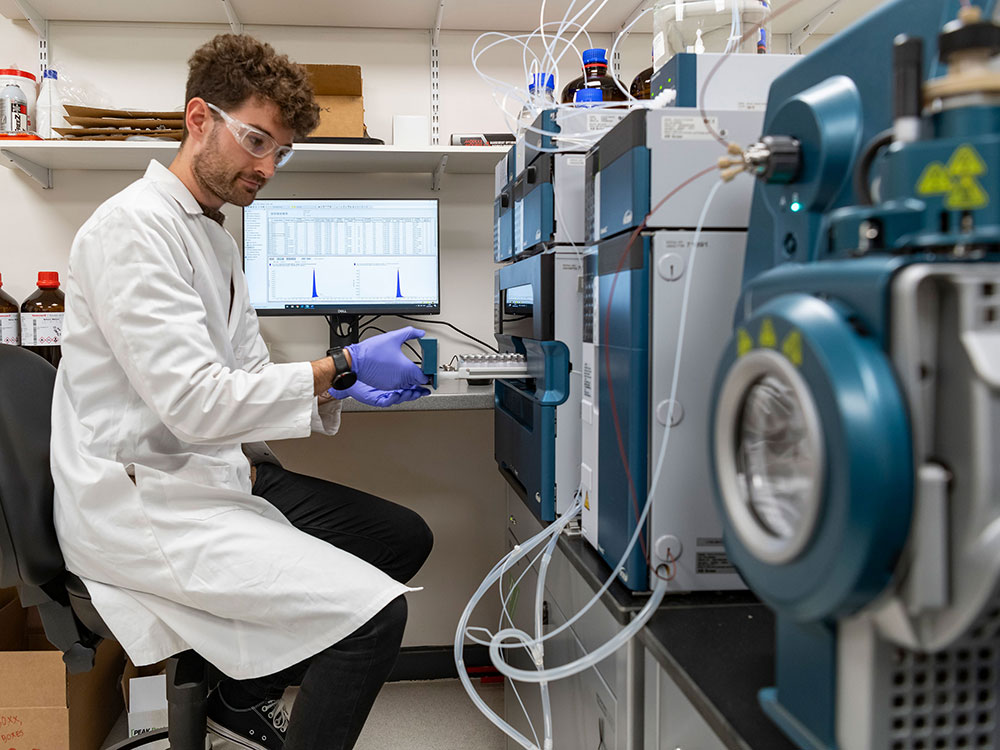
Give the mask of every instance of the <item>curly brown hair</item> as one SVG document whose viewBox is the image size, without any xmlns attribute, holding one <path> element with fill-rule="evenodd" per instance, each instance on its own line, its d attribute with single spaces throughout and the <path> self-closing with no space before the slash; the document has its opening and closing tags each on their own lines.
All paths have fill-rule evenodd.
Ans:
<svg viewBox="0 0 1000 750">
<path fill-rule="evenodd" d="M 185 105 L 194 97 L 199 97 L 225 110 L 236 108 L 253 96 L 277 104 L 284 125 L 293 130 L 297 139 L 302 138 L 315 129 L 319 121 L 319 108 L 315 101 L 312 84 L 304 67 L 292 61 L 285 55 L 278 55 L 271 46 L 250 36 L 226 33 L 218 35 L 195 51 L 189 60 L 189 73 L 186 86 Z M 185 126 L 184 137 L 186 141 L 187 131 Z"/>
</svg>

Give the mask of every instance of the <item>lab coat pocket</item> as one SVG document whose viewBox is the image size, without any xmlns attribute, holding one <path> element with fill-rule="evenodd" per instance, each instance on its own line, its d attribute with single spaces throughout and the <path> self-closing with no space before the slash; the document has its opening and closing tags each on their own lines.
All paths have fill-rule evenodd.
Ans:
<svg viewBox="0 0 1000 750">
<path fill-rule="evenodd" d="M 203 521 L 234 510 L 247 509 L 242 500 L 247 497 L 242 493 L 225 488 L 233 482 L 232 470 L 225 466 L 209 466 L 187 467 L 180 472 L 167 473 L 149 467 L 135 466 L 136 484 L 149 516 L 159 516 L 163 522 Z"/>
</svg>

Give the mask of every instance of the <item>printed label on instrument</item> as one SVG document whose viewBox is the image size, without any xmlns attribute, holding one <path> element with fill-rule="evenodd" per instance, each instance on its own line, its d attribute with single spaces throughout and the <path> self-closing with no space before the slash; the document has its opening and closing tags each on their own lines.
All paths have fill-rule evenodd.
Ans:
<svg viewBox="0 0 1000 750">
<path fill-rule="evenodd" d="M 51 346 L 60 344 L 63 325 L 64 313 L 60 312 L 52 313 L 21 313 L 20 319 L 21 325 L 21 345 L 26 346 Z"/>
<path fill-rule="evenodd" d="M 730 562 L 724 552 L 697 552 L 696 557 L 696 574 L 731 574 L 736 572 L 735 568 Z"/>
<path fill-rule="evenodd" d="M 586 160 L 586 156 L 567 156 L 565 162 L 567 166 L 581 167 L 585 166 Z"/>
<path fill-rule="evenodd" d="M 697 117 L 663 117 L 661 128 L 662 140 L 711 140 L 713 136 L 709 129 L 709 125 L 713 131 L 718 132 L 718 117 L 703 118 Z"/>
<path fill-rule="evenodd" d="M 720 537 L 698 537 L 696 540 L 696 547 L 723 547 L 723 539 Z"/>
<path fill-rule="evenodd" d="M 657 60 L 666 54 L 665 34 L 661 31 L 661 32 L 656 33 L 653 39 L 653 54 L 654 60 Z"/>
<path fill-rule="evenodd" d="M 515 250 L 519 252 L 524 250 L 525 246 L 524 241 L 524 212 L 523 201 L 517 201 L 515 204 L 515 212 L 514 217 L 515 221 L 514 236 L 514 242 Z"/>
<path fill-rule="evenodd" d="M 587 117 L 587 130 L 591 132 L 608 130 L 616 125 L 622 117 L 618 114 L 596 112 L 598 113 L 589 113 Z"/>
<path fill-rule="evenodd" d="M 0 316 L 0 343 L 8 345 L 20 345 L 19 326 L 20 317 L 19 313 L 2 313 Z"/>
<path fill-rule="evenodd" d="M 597 240 L 601 238 L 601 172 L 597 172 L 594 176 L 593 181 L 593 216 L 592 239 Z"/>
</svg>

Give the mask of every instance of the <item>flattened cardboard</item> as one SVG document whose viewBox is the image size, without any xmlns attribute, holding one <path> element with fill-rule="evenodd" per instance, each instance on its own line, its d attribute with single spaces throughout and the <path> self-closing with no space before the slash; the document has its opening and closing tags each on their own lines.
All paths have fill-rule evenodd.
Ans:
<svg viewBox="0 0 1000 750">
<path fill-rule="evenodd" d="M 143 118 L 172 119 L 183 118 L 183 111 L 154 111 L 107 109 L 65 104 L 64 108 L 67 114 L 74 116 L 94 117 L 101 118 L 105 117 L 126 118 Z"/>
<path fill-rule="evenodd" d="M 178 135 L 182 133 L 182 129 L 158 129 L 154 128 L 144 129 L 104 128 L 94 127 L 96 128 L 52 128 L 61 135 L 68 136 L 120 135 Z"/>
<path fill-rule="evenodd" d="M 364 137 L 365 130 L 364 125 L 363 86 L 360 66 L 344 65 L 316 65 L 310 64 L 304 66 L 309 74 L 320 110 L 320 125 L 308 135 L 312 137 Z"/>
<path fill-rule="evenodd" d="M 150 128 L 163 127 L 176 129 L 182 126 L 183 118 L 179 117 L 174 119 L 138 118 L 126 118 L 66 116 L 66 121 L 72 126 L 107 128 Z"/>
</svg>

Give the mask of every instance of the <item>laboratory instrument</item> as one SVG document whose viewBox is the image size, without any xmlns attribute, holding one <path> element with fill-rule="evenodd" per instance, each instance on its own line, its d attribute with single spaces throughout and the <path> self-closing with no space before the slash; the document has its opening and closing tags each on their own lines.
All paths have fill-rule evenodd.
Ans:
<svg viewBox="0 0 1000 750">
<path fill-rule="evenodd" d="M 562 377 L 565 366 L 567 391 L 559 402 L 538 397 L 537 387 L 523 388 L 514 375 L 500 376 L 495 381 L 494 446 L 498 468 L 509 484 L 539 519 L 547 523 L 565 512 L 572 503 L 579 483 L 581 374 L 579 370 L 581 341 L 582 295 L 579 282 L 582 271 L 581 259 L 575 249 L 555 249 L 502 267 L 496 270 L 495 330 L 501 356 L 521 355 L 527 348 L 557 343 L 567 352 L 567 363 L 557 360 L 545 364 L 559 368 L 558 373 L 528 374 L 532 378 Z"/>
<path fill-rule="evenodd" d="M 715 380 L 712 453 L 726 549 L 748 584 L 777 614 L 775 685 L 759 695 L 764 710 L 795 743 L 811 750 L 986 748 L 1000 745 L 997 681 L 1000 670 L 1000 555 L 997 448 L 1000 443 L 1000 315 L 1000 105 L 1000 77 L 990 63 L 1000 51 L 1000 27 L 990 19 L 996 3 L 962 4 L 954 0 L 897 0 L 884 5 L 787 71 L 773 83 L 761 140 L 720 160 L 728 178 L 749 171 L 756 179 L 740 304 Z"/>
<path fill-rule="evenodd" d="M 681 52 L 670 58 L 652 74 L 649 84 L 653 99 L 671 91 L 670 100 L 675 107 L 705 107 L 715 109 L 732 109 L 764 112 L 767 104 L 768 94 L 772 81 L 800 60 L 802 56 L 773 54 L 759 55 L 738 55 L 719 53 L 702 53 Z"/>
<path fill-rule="evenodd" d="M 602 137 L 586 154 L 586 226 L 588 241 L 595 243 L 621 233 L 633 231 L 645 221 L 646 228 L 692 227 L 712 185 L 711 179 L 695 181 L 648 216 L 663 200 L 689 177 L 712 165 L 723 150 L 713 133 L 729 142 L 750 143 L 758 138 L 763 117 L 762 111 L 708 110 L 703 118 L 699 112 L 681 108 L 635 109 Z M 707 229 L 744 229 L 748 218 L 751 194 L 749 190 L 722 192 L 712 206 L 704 224 Z"/>
</svg>

